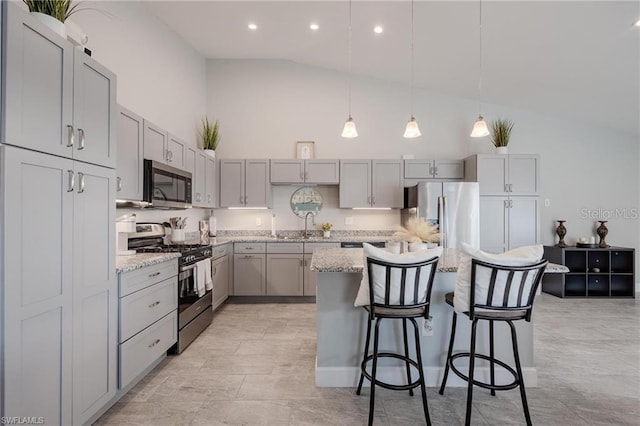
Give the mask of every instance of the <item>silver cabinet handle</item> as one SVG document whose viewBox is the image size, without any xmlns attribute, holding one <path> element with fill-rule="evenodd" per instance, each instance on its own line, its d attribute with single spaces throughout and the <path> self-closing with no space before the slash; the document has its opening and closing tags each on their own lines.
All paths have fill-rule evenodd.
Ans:
<svg viewBox="0 0 640 426">
<path fill-rule="evenodd" d="M 68 187 L 67 192 L 72 192 L 74 191 L 75 183 L 75 174 L 73 170 L 69 170 L 67 171 L 68 175 Z"/>
<path fill-rule="evenodd" d="M 428 173 L 429 176 L 433 176 L 434 174 L 433 168 L 430 164 L 429 166 Z"/>
<path fill-rule="evenodd" d="M 509 200 L 504 200 L 504 208 L 509 208 Z"/>
<path fill-rule="evenodd" d="M 304 172 L 300 172 L 300 179 L 304 181 Z"/>
<path fill-rule="evenodd" d="M 169 156 L 169 162 L 173 162 L 173 152 L 169 150 L 168 152 Z"/>
<path fill-rule="evenodd" d="M 85 147 L 85 133 L 83 129 L 79 128 L 78 127 L 78 131 L 79 141 L 78 150 L 83 150 Z"/>
<path fill-rule="evenodd" d="M 245 247 L 246 250 L 252 250 L 255 248 L 253 247 Z"/>
<path fill-rule="evenodd" d="M 155 346 L 159 343 L 160 343 L 160 339 L 156 339 L 154 342 L 147 346 L 150 348 L 154 347 Z"/>
<path fill-rule="evenodd" d="M 85 188 L 85 176 L 83 173 L 79 172 L 78 175 L 80 181 L 79 186 L 78 192 L 79 194 L 84 192 Z"/>
<path fill-rule="evenodd" d="M 74 129 L 72 125 L 67 125 L 68 134 L 67 135 L 68 140 L 67 141 L 67 147 L 71 147 L 74 145 L 75 137 L 74 133 Z"/>
<path fill-rule="evenodd" d="M 437 176 L 438 174 L 438 169 L 436 165 L 434 168 L 434 176 Z"/>
<path fill-rule="evenodd" d="M 302 267 L 303 267 L 304 264 L 302 258 L 299 262 L 299 266 Z"/>
<path fill-rule="evenodd" d="M 307 261 L 305 258 L 304 262 L 304 266 L 307 267 Z"/>
<path fill-rule="evenodd" d="M 159 301 L 157 301 L 153 303 L 148 306 L 150 308 L 152 308 L 159 305 L 161 302 Z"/>
<path fill-rule="evenodd" d="M 217 273 L 217 269 L 215 266 L 213 270 L 213 275 L 215 276 Z"/>
<path fill-rule="evenodd" d="M 509 192 L 508 184 L 505 184 L 504 187 L 504 192 Z"/>
<path fill-rule="evenodd" d="M 371 202 L 371 198 L 369 195 L 367 198 L 367 204 L 369 204 L 370 206 Z"/>
<path fill-rule="evenodd" d="M 197 202 L 200 202 L 201 200 L 201 195 L 200 193 L 196 193 L 196 197 L 195 197 Z"/>
<path fill-rule="evenodd" d="M 244 204 L 246 205 L 248 202 L 248 196 L 245 196 L 244 199 Z"/>
<path fill-rule="evenodd" d="M 116 180 L 117 185 L 116 186 L 116 191 L 119 192 L 122 190 L 122 179 L 121 177 L 117 177 Z"/>
<path fill-rule="evenodd" d="M 375 205 L 375 197 L 371 197 L 371 204 L 374 205 Z"/>
<path fill-rule="evenodd" d="M 207 196 L 207 202 L 210 203 L 211 203 L 211 196 L 209 193 Z"/>
<path fill-rule="evenodd" d="M 249 259 L 250 259 L 255 257 L 250 255 L 246 255 L 242 258 Z"/>
<path fill-rule="evenodd" d="M 161 274 L 161 272 L 154 272 L 156 273 L 149 274 L 148 277 L 151 278 L 155 277 Z"/>
<path fill-rule="evenodd" d="M 308 172 L 304 172 L 304 180 L 306 181 L 308 178 Z"/>
<path fill-rule="evenodd" d="M 509 184 L 509 192 L 513 192 L 512 188 L 512 184 Z"/>
</svg>

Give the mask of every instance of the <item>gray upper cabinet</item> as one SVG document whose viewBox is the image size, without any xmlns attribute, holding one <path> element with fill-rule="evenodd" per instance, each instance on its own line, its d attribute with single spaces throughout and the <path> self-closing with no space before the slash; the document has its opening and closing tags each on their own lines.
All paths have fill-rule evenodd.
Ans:
<svg viewBox="0 0 640 426">
<path fill-rule="evenodd" d="M 6 6 L 6 80 L 5 105 L 6 109 L 4 143 L 113 168 L 116 162 L 115 135 L 116 129 L 115 114 L 116 76 L 79 49 L 74 49 L 71 43 L 54 33 L 34 18 L 12 4 Z"/>
<path fill-rule="evenodd" d="M 340 160 L 340 208 L 403 208 L 403 160 Z"/>
<path fill-rule="evenodd" d="M 339 160 L 271 160 L 270 165 L 271 184 L 294 184 L 298 183 L 319 184 L 339 184 Z"/>
<path fill-rule="evenodd" d="M 271 202 L 271 196 L 269 174 L 269 160 L 226 160 L 220 160 L 219 166 L 220 170 L 219 176 L 220 186 L 219 207 L 269 207 Z"/>
<path fill-rule="evenodd" d="M 117 153 L 117 171 L 116 198 L 124 200 L 142 200 L 143 194 L 143 118 L 123 107 L 119 106 L 118 122 Z"/>
<path fill-rule="evenodd" d="M 216 164 L 215 160 L 207 155 L 204 151 L 195 149 L 190 147 L 185 147 L 185 156 L 184 169 L 192 173 L 192 203 L 194 207 L 212 208 L 216 206 Z"/>
<path fill-rule="evenodd" d="M 505 195 L 509 196 L 532 195 L 537 195 L 539 191 L 539 156 L 534 154 L 517 154 L 501 155 L 479 154 L 466 158 L 465 163 L 467 171 L 467 180 L 480 182 L 480 195 Z"/>
<path fill-rule="evenodd" d="M 185 157 L 186 143 L 177 137 L 171 134 L 168 134 L 167 157 L 167 164 L 177 168 L 184 169 L 185 167 Z"/>
<path fill-rule="evenodd" d="M 216 175 L 216 163 L 215 159 L 206 154 L 205 186 L 205 207 L 212 208 L 216 207 L 216 182 L 217 184 Z"/>
<path fill-rule="evenodd" d="M 464 160 L 433 160 L 426 159 L 422 160 L 404 160 L 404 179 L 416 179 L 420 180 L 427 179 L 464 179 Z"/>
<path fill-rule="evenodd" d="M 144 158 L 165 163 L 167 162 L 167 157 L 168 135 L 166 131 L 145 119 L 144 122 Z"/>
<path fill-rule="evenodd" d="M 75 49 L 73 121 L 76 133 L 73 158 L 82 161 L 112 168 L 116 168 L 116 114 L 114 108 L 116 104 L 116 79 L 115 75 L 89 56 L 79 49 Z"/>
</svg>

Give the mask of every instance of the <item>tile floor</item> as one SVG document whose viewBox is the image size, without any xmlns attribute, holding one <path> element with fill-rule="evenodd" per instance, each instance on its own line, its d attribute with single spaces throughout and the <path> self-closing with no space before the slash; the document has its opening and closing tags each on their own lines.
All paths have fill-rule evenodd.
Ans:
<svg viewBox="0 0 640 426">
<path fill-rule="evenodd" d="M 184 354 L 167 359 L 98 420 L 97 425 L 364 425 L 368 414 L 368 388 L 359 398 L 351 388 L 315 388 L 314 383 L 315 332 L 315 304 L 227 304 L 217 313 L 212 324 Z M 640 301 L 625 299 L 559 299 L 543 293 L 536 303 L 534 315 L 536 339 L 535 354 L 540 387 L 527 390 L 532 418 L 535 425 L 640 425 Z M 473 425 L 496 425 L 525 424 L 518 390 L 499 393 L 493 398 L 484 389 L 474 391 Z M 420 397 L 381 389 L 377 394 L 375 423 L 381 425 L 415 425 L 424 423 Z M 465 389 L 449 387 L 444 396 L 438 396 L 436 388 L 428 388 L 428 397 L 432 423 L 438 425 L 463 425 Z"/>
</svg>

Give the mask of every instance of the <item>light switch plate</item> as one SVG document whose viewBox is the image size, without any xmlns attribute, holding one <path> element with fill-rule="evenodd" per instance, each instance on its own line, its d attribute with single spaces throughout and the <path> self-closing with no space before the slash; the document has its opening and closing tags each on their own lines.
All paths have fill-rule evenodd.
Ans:
<svg viewBox="0 0 640 426">
<path fill-rule="evenodd" d="M 261 218 L 259 217 L 257 217 L 256 220 L 256 226 L 261 226 L 262 222 Z"/>
</svg>

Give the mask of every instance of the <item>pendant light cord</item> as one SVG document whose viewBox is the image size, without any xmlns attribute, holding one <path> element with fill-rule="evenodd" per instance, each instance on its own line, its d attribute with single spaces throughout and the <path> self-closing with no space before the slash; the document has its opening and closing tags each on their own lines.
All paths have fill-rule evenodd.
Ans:
<svg viewBox="0 0 640 426">
<path fill-rule="evenodd" d="M 411 97 L 410 101 L 411 115 L 411 119 L 415 118 L 413 113 L 414 111 L 414 1 L 412 0 L 411 3 Z"/>
<path fill-rule="evenodd" d="M 482 27 L 482 0 L 479 0 L 479 68 L 478 91 L 478 103 L 479 115 L 481 115 L 481 108 L 482 86 L 482 74 L 483 66 L 482 59 L 483 47 L 482 32 L 483 34 Z"/>
<path fill-rule="evenodd" d="M 349 0 L 349 10 L 348 43 L 348 70 L 349 74 L 348 95 L 348 101 L 349 119 L 351 119 L 351 113 L 352 81 L 351 69 L 352 67 L 352 57 L 351 59 L 352 53 L 352 4 L 351 0 Z"/>
</svg>

